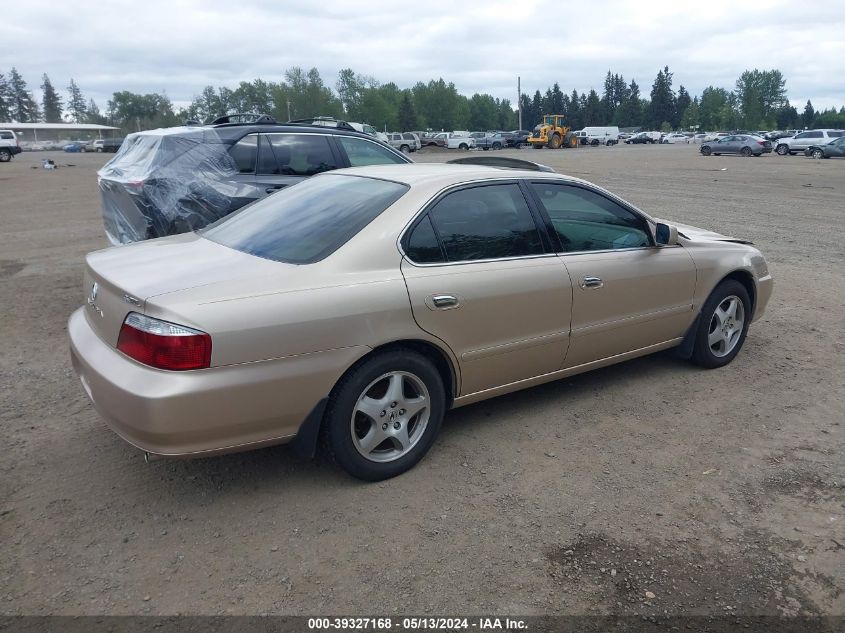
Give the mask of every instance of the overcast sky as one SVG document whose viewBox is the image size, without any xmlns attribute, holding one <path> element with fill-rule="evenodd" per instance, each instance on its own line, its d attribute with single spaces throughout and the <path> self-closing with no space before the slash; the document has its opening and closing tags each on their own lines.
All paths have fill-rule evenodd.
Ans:
<svg viewBox="0 0 845 633">
<path fill-rule="evenodd" d="M 428 0 L 424 2 L 277 0 L 3 0 L 0 18 L 0 73 L 15 65 L 39 98 L 42 73 L 47 73 L 56 87 L 64 89 L 72 76 L 87 97 L 93 97 L 103 111 L 113 91 L 165 92 L 178 106 L 190 101 L 207 84 L 235 87 L 241 80 L 281 80 L 288 66 L 317 67 L 327 84 L 334 88 L 338 70 L 345 67 L 404 88 L 439 76 L 454 83 L 461 93 L 485 92 L 516 101 L 516 76 L 521 74 L 523 92 L 543 91 L 557 80 L 565 92 L 601 89 L 607 69 L 637 81 L 646 97 L 658 69 L 668 64 L 674 75 L 674 89 L 683 84 L 694 96 L 710 84 L 731 89 L 742 70 L 779 68 L 786 76 L 788 96 L 800 112 L 808 98 L 818 108 L 845 105 L 845 0 L 713 0 L 691 3 L 676 0 L 512 1 Z"/>
</svg>

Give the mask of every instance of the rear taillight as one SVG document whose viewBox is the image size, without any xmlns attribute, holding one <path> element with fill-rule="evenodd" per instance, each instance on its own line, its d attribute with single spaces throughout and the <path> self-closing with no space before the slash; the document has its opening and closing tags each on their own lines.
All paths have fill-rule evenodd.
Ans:
<svg viewBox="0 0 845 633">
<path fill-rule="evenodd" d="M 117 345 L 117 349 L 136 361 L 152 367 L 168 370 L 188 370 L 208 368 L 210 364 L 212 342 L 209 334 L 187 327 L 152 318 L 133 312 L 128 314 L 120 330 Z"/>
<path fill-rule="evenodd" d="M 758 141 L 757 140 L 758 144 L 765 146 L 766 142 L 764 141 Z"/>
</svg>

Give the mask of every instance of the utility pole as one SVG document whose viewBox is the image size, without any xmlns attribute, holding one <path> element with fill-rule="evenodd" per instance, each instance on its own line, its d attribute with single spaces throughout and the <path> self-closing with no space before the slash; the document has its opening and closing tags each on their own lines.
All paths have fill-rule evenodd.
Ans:
<svg viewBox="0 0 845 633">
<path fill-rule="evenodd" d="M 518 125 L 518 130 L 522 130 L 522 113 L 521 90 L 521 78 L 522 77 L 518 76 L 518 110 L 519 114 L 518 116 L 519 120 Z"/>
<path fill-rule="evenodd" d="M 287 101 L 287 115 L 288 121 L 292 120 L 291 113 L 291 103 L 289 99 Z"/>
</svg>

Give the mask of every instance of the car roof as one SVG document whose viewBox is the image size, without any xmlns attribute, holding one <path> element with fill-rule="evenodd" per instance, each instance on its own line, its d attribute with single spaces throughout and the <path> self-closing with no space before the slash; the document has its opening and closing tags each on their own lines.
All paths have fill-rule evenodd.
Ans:
<svg viewBox="0 0 845 633">
<path fill-rule="evenodd" d="M 579 179 L 555 173 L 482 166 L 441 163 L 411 163 L 409 164 L 396 164 L 374 165 L 341 169 L 326 173 L 333 174 L 361 176 L 394 181 L 414 187 L 431 185 L 440 187 L 469 182 L 493 179 L 513 179 L 517 178 L 536 179 L 555 179 L 570 182 L 589 184 Z"/>
<path fill-rule="evenodd" d="M 281 132 L 305 134 L 318 134 L 362 138 L 378 142 L 377 138 L 371 135 L 356 131 L 316 125 L 295 124 L 293 125 L 265 123 L 263 124 L 228 124 L 206 125 L 188 125 L 154 129 L 135 133 L 140 135 L 181 136 L 192 137 L 196 140 L 204 139 L 210 141 L 215 138 L 226 142 L 239 140 L 248 134 L 257 133 L 277 133 Z"/>
</svg>

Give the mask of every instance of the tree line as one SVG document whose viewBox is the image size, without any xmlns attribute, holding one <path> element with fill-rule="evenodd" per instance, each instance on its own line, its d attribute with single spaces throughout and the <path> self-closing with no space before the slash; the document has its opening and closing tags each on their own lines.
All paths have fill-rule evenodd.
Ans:
<svg viewBox="0 0 845 633">
<path fill-rule="evenodd" d="M 370 124 L 381 130 L 510 130 L 518 127 L 518 115 L 510 101 L 479 92 L 469 97 L 460 94 L 453 83 L 440 78 L 402 89 L 392 82 L 382 84 L 371 76 L 361 75 L 348 68 L 339 71 L 334 87 L 327 85 L 316 68 L 291 67 L 279 82 L 260 79 L 242 82 L 235 88 L 206 86 L 187 107 L 176 109 L 165 93 L 114 92 L 103 113 L 93 99 L 87 100 L 72 77 L 63 95 L 44 73 L 41 80 L 42 100 L 38 103 L 21 74 L 13 67 L 7 76 L 0 72 L 0 121 L 97 123 L 118 126 L 123 133 L 181 124 L 186 120 L 207 121 L 228 113 L 268 113 L 280 121 L 315 116 L 331 116 Z M 711 85 L 693 97 L 683 85 L 674 90 L 674 75 L 667 66 L 658 70 L 650 91 L 644 95 L 636 81 L 608 70 L 600 94 L 596 90 L 563 92 L 558 81 L 544 91 L 521 95 L 522 127 L 531 130 L 544 114 L 564 114 L 573 130 L 592 125 L 612 125 L 664 130 L 793 129 L 808 127 L 845 127 L 845 107 L 816 111 L 809 100 L 801 113 L 788 102 L 785 79 L 780 70 L 744 70 L 731 90 Z"/>
</svg>

